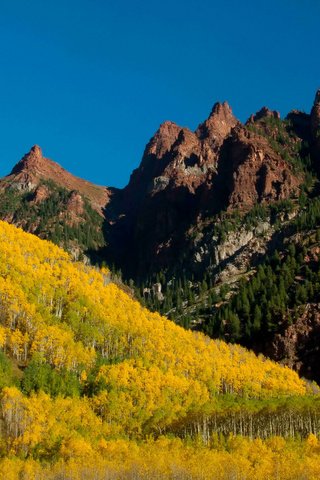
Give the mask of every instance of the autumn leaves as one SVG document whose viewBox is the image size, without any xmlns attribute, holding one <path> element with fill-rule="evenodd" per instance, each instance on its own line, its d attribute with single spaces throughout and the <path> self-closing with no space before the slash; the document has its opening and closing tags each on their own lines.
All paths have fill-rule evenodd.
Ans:
<svg viewBox="0 0 320 480">
<path fill-rule="evenodd" d="M 251 456 L 258 450 L 256 445 L 243 438 L 234 448 L 239 458 L 228 478 L 221 465 L 231 460 L 222 439 L 216 439 L 219 445 L 214 447 L 215 427 L 216 414 L 228 409 L 227 398 L 256 402 L 251 410 L 240 403 L 234 405 L 234 423 L 253 422 L 255 411 L 265 408 L 271 398 L 304 398 L 309 386 L 293 372 L 238 346 L 210 340 L 202 334 L 186 331 L 155 313 L 150 313 L 113 284 L 104 285 L 106 272 L 71 262 L 67 254 L 55 246 L 0 221 L 0 347 L 4 355 L 11 359 L 20 373 L 15 386 L 8 384 L 1 391 L 1 405 L 0 480 L 4 477 L 2 472 L 16 471 L 27 478 L 81 478 L 82 467 L 89 473 L 85 478 L 164 478 L 235 479 L 235 472 L 248 472 L 240 478 L 265 478 L 251 475 L 253 470 Z M 42 462 L 52 462 L 51 472 L 57 471 L 57 477 L 51 476 Z M 204 455 L 206 467 L 201 467 L 196 455 Z M 190 476 L 173 475 L 173 471 L 190 472 Z M 177 435 L 186 440 L 165 438 L 164 435 Z M 170 455 L 174 456 L 170 469 L 165 457 Z M 275 449 L 264 443 L 266 449 L 273 455 Z M 74 382 L 74 388 L 66 389 L 67 381 Z M 136 477 L 125 476 L 136 468 Z M 274 466 L 271 460 L 266 471 L 271 472 Z M 230 431 L 220 430 L 226 439 Z M 313 456 L 319 444 L 311 448 Z M 246 423 L 243 433 L 250 431 Z M 25 468 L 33 473 L 24 474 Z M 188 449 L 189 457 L 183 455 Z"/>
</svg>

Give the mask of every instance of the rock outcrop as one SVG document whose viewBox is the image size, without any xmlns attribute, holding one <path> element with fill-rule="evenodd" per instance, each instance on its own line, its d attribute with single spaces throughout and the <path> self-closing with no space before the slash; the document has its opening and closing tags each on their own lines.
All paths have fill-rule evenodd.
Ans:
<svg viewBox="0 0 320 480">
<path fill-rule="evenodd" d="M 299 317 L 294 324 L 287 327 L 282 334 L 276 334 L 271 344 L 266 352 L 274 359 L 283 363 L 296 370 L 302 376 L 316 380 L 319 384 L 320 380 L 319 364 L 320 362 L 320 304 L 306 304 L 303 312 Z"/>
<path fill-rule="evenodd" d="M 0 181 L 0 189 L 11 187 L 15 188 L 20 191 L 35 191 L 35 199 L 34 201 L 38 203 L 45 194 L 44 187 L 37 191 L 36 190 L 41 182 L 41 180 L 52 181 L 59 186 L 71 191 L 76 191 L 88 199 L 95 210 L 102 215 L 103 209 L 108 201 L 110 193 L 106 187 L 97 186 L 87 181 L 73 175 L 51 160 L 44 157 L 40 147 L 35 144 L 31 149 L 14 167 L 9 175 Z"/>
<path fill-rule="evenodd" d="M 138 189 L 141 195 L 153 195 L 167 188 L 171 189 L 185 187 L 190 193 L 194 193 L 206 180 L 215 169 L 217 161 L 218 152 L 224 140 L 238 122 L 233 115 L 230 106 L 226 103 L 220 104 L 215 104 L 208 119 L 200 125 L 194 133 L 187 128 L 182 128 L 171 122 L 164 122 L 154 136 L 147 145 L 140 165 L 133 173 L 125 192 L 126 196 L 136 195 Z"/>
<path fill-rule="evenodd" d="M 199 125 L 195 133 L 200 140 L 207 141 L 208 144 L 215 149 L 217 147 L 221 146 L 224 140 L 228 135 L 233 127 L 240 123 L 235 117 L 232 112 L 231 108 L 226 101 L 223 103 L 216 103 L 213 107 L 211 112 L 207 120 Z"/>
<path fill-rule="evenodd" d="M 260 120 L 267 118 L 274 118 L 279 120 L 280 118 L 280 113 L 277 111 L 273 111 L 268 108 L 264 106 L 255 114 L 252 114 L 247 122 L 247 124 L 254 123 Z"/>
<path fill-rule="evenodd" d="M 262 203 L 281 200 L 297 195 L 302 179 L 294 173 L 291 166 L 272 149 L 267 139 L 248 130 L 241 125 L 232 130 L 231 134 L 224 144 L 219 158 L 218 171 L 213 183 L 213 196 L 218 190 L 222 208 L 231 209 L 247 209 L 258 203 Z"/>
</svg>

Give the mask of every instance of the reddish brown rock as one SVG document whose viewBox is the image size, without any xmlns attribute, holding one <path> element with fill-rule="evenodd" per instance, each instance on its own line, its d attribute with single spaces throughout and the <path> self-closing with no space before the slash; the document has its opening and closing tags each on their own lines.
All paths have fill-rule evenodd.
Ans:
<svg viewBox="0 0 320 480">
<path fill-rule="evenodd" d="M 80 216 L 83 214 L 84 210 L 84 202 L 82 197 L 78 192 L 74 191 L 71 194 L 67 204 L 67 209 L 68 211 L 76 216 Z"/>
<path fill-rule="evenodd" d="M 233 127 L 235 127 L 239 122 L 234 116 L 230 107 L 227 102 L 222 103 L 216 103 L 213 108 L 209 117 L 206 121 L 199 125 L 196 131 L 196 135 L 202 140 L 209 140 L 209 144 L 212 146 L 221 145 L 223 141 L 228 135 Z"/>
<path fill-rule="evenodd" d="M 255 114 L 252 114 L 247 122 L 247 124 L 258 122 L 260 120 L 267 118 L 274 118 L 280 120 L 280 113 L 277 111 L 273 111 L 264 106 Z"/>
<path fill-rule="evenodd" d="M 159 129 L 154 136 L 150 141 L 146 147 L 144 157 L 147 157 L 149 155 L 155 155 L 156 158 L 160 159 L 168 152 L 169 152 L 172 146 L 178 138 L 181 128 L 173 122 L 165 121 L 159 128 Z"/>
<path fill-rule="evenodd" d="M 73 191 L 70 196 L 67 202 L 66 207 L 66 213 L 67 211 L 66 219 L 66 223 L 71 226 L 73 226 L 84 221 L 83 215 L 84 213 L 84 201 L 81 195 L 77 191 Z M 65 213 L 63 213 L 61 218 L 65 218 Z"/>
<path fill-rule="evenodd" d="M 285 199 L 298 194 L 300 184 L 303 178 L 294 174 L 290 165 L 275 152 L 266 138 L 251 132 L 236 119 L 227 103 L 217 103 L 213 108 L 208 119 L 199 126 L 195 132 L 170 122 L 163 123 L 146 147 L 140 166 L 133 172 L 128 185 L 121 194 L 121 199 L 117 206 L 118 218 L 114 218 L 110 235 L 111 242 L 121 258 L 130 258 L 129 263 L 134 262 L 132 269 L 134 276 L 138 268 L 148 268 L 152 265 L 162 268 L 174 263 L 179 251 L 183 251 L 183 240 L 188 229 L 204 215 L 217 213 L 223 210 L 241 209 L 248 210 L 257 203 L 265 203 Z M 263 109 L 261 115 L 278 117 L 277 113 Z M 115 208 L 106 211 L 107 216 L 114 214 Z M 125 238 L 125 242 L 121 242 L 121 238 Z M 127 254 L 122 252 L 128 248 Z"/>
<path fill-rule="evenodd" d="M 34 193 L 32 200 L 33 203 L 38 204 L 42 203 L 45 200 L 49 197 L 50 193 L 49 189 L 46 185 L 42 184 L 37 187 Z"/>
<path fill-rule="evenodd" d="M 216 190 L 222 198 L 224 207 L 230 210 L 236 208 L 247 209 L 256 204 L 285 199 L 298 194 L 302 178 L 294 174 L 290 165 L 277 154 L 271 147 L 267 139 L 248 130 L 241 126 L 237 126 L 232 132 L 231 136 L 226 140 L 219 159 L 218 174 L 214 181 L 212 194 L 214 195 Z"/>
<path fill-rule="evenodd" d="M 171 122 L 164 122 L 146 147 L 140 166 L 133 173 L 125 193 L 128 196 L 145 194 L 153 195 L 167 188 L 175 189 L 181 187 L 185 188 L 192 194 L 211 177 L 216 168 L 218 152 L 224 140 L 238 121 L 233 115 L 230 106 L 226 103 L 216 103 L 208 119 L 204 122 L 193 132 L 186 128 L 182 128 Z"/>
<path fill-rule="evenodd" d="M 319 370 L 320 358 L 320 304 L 306 304 L 301 315 L 294 324 L 287 327 L 282 334 L 276 334 L 267 352 L 272 358 L 283 363 L 296 370 L 299 374 L 308 378 L 312 378 L 318 382 L 320 381 L 320 374 Z"/>
<path fill-rule="evenodd" d="M 107 188 L 95 185 L 87 181 L 73 175 L 64 169 L 58 164 L 44 157 L 39 146 L 35 145 L 31 149 L 29 153 L 25 155 L 13 169 L 10 174 L 1 181 L 0 188 L 6 188 L 11 185 L 20 190 L 32 191 L 37 188 L 41 180 L 51 180 L 60 186 L 69 190 L 75 190 L 79 192 L 89 200 L 93 208 L 102 215 L 102 210 L 108 201 L 110 193 Z"/>
</svg>

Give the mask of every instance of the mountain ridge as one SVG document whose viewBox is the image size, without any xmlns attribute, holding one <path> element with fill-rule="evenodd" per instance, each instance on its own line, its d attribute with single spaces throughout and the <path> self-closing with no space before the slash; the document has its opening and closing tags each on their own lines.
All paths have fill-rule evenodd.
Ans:
<svg viewBox="0 0 320 480">
<path fill-rule="evenodd" d="M 94 209 L 102 215 L 102 210 L 107 202 L 110 193 L 106 187 L 101 187 L 81 178 L 74 176 L 58 164 L 47 158 L 43 157 L 42 150 L 38 145 L 34 145 L 27 154 L 25 154 L 19 162 L 14 166 L 9 175 L 2 179 L 2 185 L 7 184 L 15 187 L 20 190 L 29 191 L 33 190 L 39 186 L 40 179 L 51 180 L 69 190 L 75 190 L 87 197 L 90 201 Z"/>
</svg>

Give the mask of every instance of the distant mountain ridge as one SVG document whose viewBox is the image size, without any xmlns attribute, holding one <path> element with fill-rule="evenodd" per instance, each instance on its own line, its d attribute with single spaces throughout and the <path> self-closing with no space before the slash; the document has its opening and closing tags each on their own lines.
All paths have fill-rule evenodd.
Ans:
<svg viewBox="0 0 320 480">
<path fill-rule="evenodd" d="M 44 157 L 39 146 L 35 145 L 14 167 L 9 175 L 0 180 L 0 214 L 1 218 L 43 238 L 48 238 L 70 250 L 77 258 L 87 248 L 98 248 L 104 244 L 102 232 L 103 214 L 103 209 L 109 197 L 110 193 L 107 188 L 95 185 L 87 181 L 74 176 L 53 161 Z"/>
<path fill-rule="evenodd" d="M 102 210 L 107 202 L 109 196 L 109 192 L 107 188 L 94 185 L 90 182 L 74 176 L 64 169 L 57 163 L 44 157 L 41 149 L 38 145 L 34 145 L 31 149 L 14 167 L 9 175 L 2 180 L 2 187 L 5 181 L 8 185 L 15 186 L 18 190 L 28 191 L 32 191 L 38 187 L 41 179 L 54 181 L 57 185 L 68 190 L 77 191 L 84 196 L 88 198 L 93 208 L 102 214 Z"/>
</svg>

